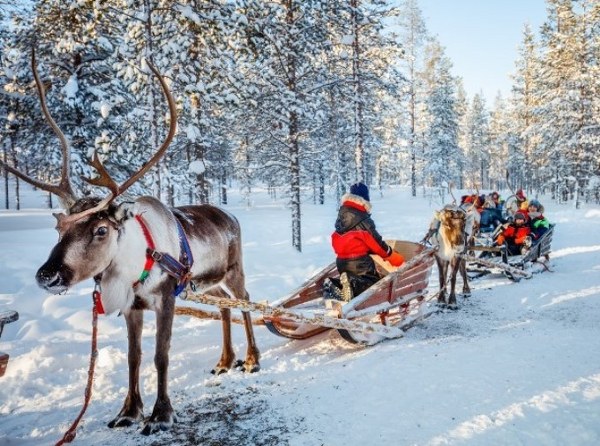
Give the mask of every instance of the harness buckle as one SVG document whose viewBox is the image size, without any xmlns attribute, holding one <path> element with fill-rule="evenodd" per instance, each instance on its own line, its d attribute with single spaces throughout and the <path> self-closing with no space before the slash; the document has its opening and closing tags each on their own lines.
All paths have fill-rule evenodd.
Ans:
<svg viewBox="0 0 600 446">
<path fill-rule="evenodd" d="M 148 253 L 152 259 L 156 262 L 160 262 L 162 260 L 163 256 L 164 255 L 160 252 L 155 250 L 148 250 Z"/>
</svg>

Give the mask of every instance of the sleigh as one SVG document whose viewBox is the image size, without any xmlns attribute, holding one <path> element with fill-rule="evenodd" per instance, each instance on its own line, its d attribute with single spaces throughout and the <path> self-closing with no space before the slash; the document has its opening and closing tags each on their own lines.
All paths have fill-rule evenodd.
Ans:
<svg viewBox="0 0 600 446">
<path fill-rule="evenodd" d="M 553 235 L 555 225 L 551 225 L 548 231 L 543 234 L 523 255 L 509 256 L 505 246 L 493 246 L 493 237 L 480 237 L 476 238 L 474 243 L 469 247 L 470 255 L 465 256 L 468 263 L 468 271 L 473 275 L 478 276 L 494 272 L 500 272 L 506 275 L 510 279 L 517 282 L 523 278 L 530 278 L 537 270 L 532 267 L 539 264 L 543 270 L 548 270 L 549 255 L 551 251 L 551 246 Z"/>
<path fill-rule="evenodd" d="M 4 328 L 4 325 L 18 320 L 19 314 L 15 311 L 0 311 L 0 338 Z M 4 376 L 8 364 L 9 356 L 7 353 L 0 352 L 0 377 Z"/>
<path fill-rule="evenodd" d="M 328 277 L 335 278 L 339 276 L 334 263 L 328 265 L 287 296 L 271 304 L 219 297 L 201 293 L 187 292 L 182 299 L 208 305 L 260 314 L 258 318 L 251 320 L 256 325 L 264 325 L 275 334 L 292 339 L 306 339 L 332 329 L 337 330 L 343 338 L 350 342 L 371 345 L 386 339 L 403 337 L 406 330 L 436 311 L 429 311 L 427 288 L 436 249 L 427 248 L 420 244 L 406 241 L 386 241 L 391 246 L 405 258 L 405 263 L 397 269 L 377 256 L 373 256 L 377 269 L 384 278 L 347 303 L 325 298 L 323 291 L 323 282 Z M 177 307 L 175 313 L 207 319 L 220 319 L 220 313 L 187 307 Z M 232 316 L 232 322 L 241 323 L 242 319 Z"/>
<path fill-rule="evenodd" d="M 425 299 L 435 251 L 416 243 L 405 241 L 386 241 L 391 246 L 405 258 L 405 262 L 400 268 L 395 268 L 378 256 L 373 256 L 378 271 L 383 278 L 348 303 L 324 298 L 323 283 L 326 278 L 339 278 L 335 263 L 328 265 L 287 296 L 270 305 L 278 312 L 273 315 L 263 315 L 265 325 L 274 334 L 292 339 L 305 339 L 335 328 L 344 339 L 352 343 L 373 344 L 385 339 L 401 337 L 407 329 L 431 314 Z"/>
</svg>

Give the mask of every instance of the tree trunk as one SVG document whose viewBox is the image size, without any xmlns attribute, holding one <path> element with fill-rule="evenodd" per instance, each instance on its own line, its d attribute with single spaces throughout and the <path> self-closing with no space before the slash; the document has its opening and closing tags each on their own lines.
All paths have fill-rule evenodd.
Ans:
<svg viewBox="0 0 600 446">
<path fill-rule="evenodd" d="M 301 208 L 300 177 L 300 150 L 298 138 L 299 138 L 299 118 L 296 110 L 290 110 L 288 131 L 290 170 L 290 202 L 292 213 L 292 246 L 300 252 L 302 251 L 301 234 Z M 295 56 L 291 51 L 287 53 L 287 61 L 286 59 L 288 80 L 287 85 L 288 91 L 292 93 L 297 97 L 296 72 L 296 63 Z M 291 30 L 295 21 L 294 12 L 294 0 L 287 0 L 286 23 Z M 293 42 L 289 41 L 288 48 L 293 48 Z M 292 34 L 288 32 L 288 38 L 293 39 Z"/>
<path fill-rule="evenodd" d="M 353 34 L 353 43 L 352 74 L 354 94 L 354 128 L 355 150 L 355 161 L 356 165 L 355 180 L 366 182 L 368 185 L 366 156 L 364 145 L 364 131 L 361 76 L 360 73 L 360 57 L 361 57 L 359 41 L 359 33 L 358 0 L 351 0 L 351 18 Z"/>
</svg>

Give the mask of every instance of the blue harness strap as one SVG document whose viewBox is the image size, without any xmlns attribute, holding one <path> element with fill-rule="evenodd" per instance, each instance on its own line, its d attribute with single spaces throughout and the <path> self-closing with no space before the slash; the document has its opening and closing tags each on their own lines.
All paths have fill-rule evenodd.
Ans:
<svg viewBox="0 0 600 446">
<path fill-rule="evenodd" d="M 174 296 L 178 296 L 185 288 L 191 279 L 191 270 L 193 263 L 193 257 L 189 243 L 187 237 L 179 220 L 176 218 L 177 225 L 181 250 L 180 259 L 182 265 L 185 265 L 185 274 L 180 278 L 177 286 L 174 291 Z"/>
<path fill-rule="evenodd" d="M 178 280 L 178 283 L 172 294 L 176 297 L 184 290 L 191 280 L 191 270 L 193 263 L 193 257 L 190 246 L 182 226 L 178 219 L 176 218 L 178 232 L 178 236 L 181 250 L 180 259 L 178 260 L 166 253 L 162 253 L 154 249 L 148 248 L 147 253 L 159 266 L 166 273 Z"/>
</svg>

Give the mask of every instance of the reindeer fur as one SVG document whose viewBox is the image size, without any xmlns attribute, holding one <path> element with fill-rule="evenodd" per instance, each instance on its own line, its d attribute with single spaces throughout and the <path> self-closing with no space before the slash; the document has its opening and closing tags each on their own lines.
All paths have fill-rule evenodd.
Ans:
<svg viewBox="0 0 600 446">
<path fill-rule="evenodd" d="M 101 275 L 100 285 L 105 313 L 120 311 L 125 317 L 128 334 L 129 389 L 122 408 L 116 417 L 109 423 L 109 427 L 128 426 L 143 420 L 143 405 L 139 388 L 139 373 L 141 361 L 141 340 L 143 321 L 143 310 L 148 309 L 156 312 L 156 346 L 154 359 L 158 378 L 157 396 L 151 416 L 145 421 L 142 433 L 146 434 L 167 429 L 176 421 L 167 390 L 169 352 L 175 303 L 173 291 L 177 282 L 155 264 L 145 282 L 133 288 L 145 264 L 147 243 L 141 228 L 133 216 L 142 215 L 154 240 L 157 250 L 179 259 L 180 249 L 175 218 L 179 220 L 187 236 L 193 255 L 192 279 L 200 292 L 208 291 L 217 296 L 249 300 L 242 265 L 241 233 L 237 220 L 225 211 L 209 205 L 187 206 L 170 209 L 153 197 L 141 197 L 135 201 L 117 205 L 111 204 L 108 208 L 61 228 L 59 242 L 53 249 L 47 261 L 39 270 L 36 277 L 40 286 L 54 293 L 62 292 L 81 281 Z M 213 373 L 222 373 L 233 367 L 235 359 L 231 337 L 230 310 L 221 310 L 223 334 L 223 351 Z M 247 312 L 243 314 L 248 345 L 243 370 L 251 372 L 259 370 L 259 353 L 254 337 L 250 316 Z M 76 203 L 70 212 L 79 212 L 96 204 L 99 200 L 85 199 Z"/>
</svg>

